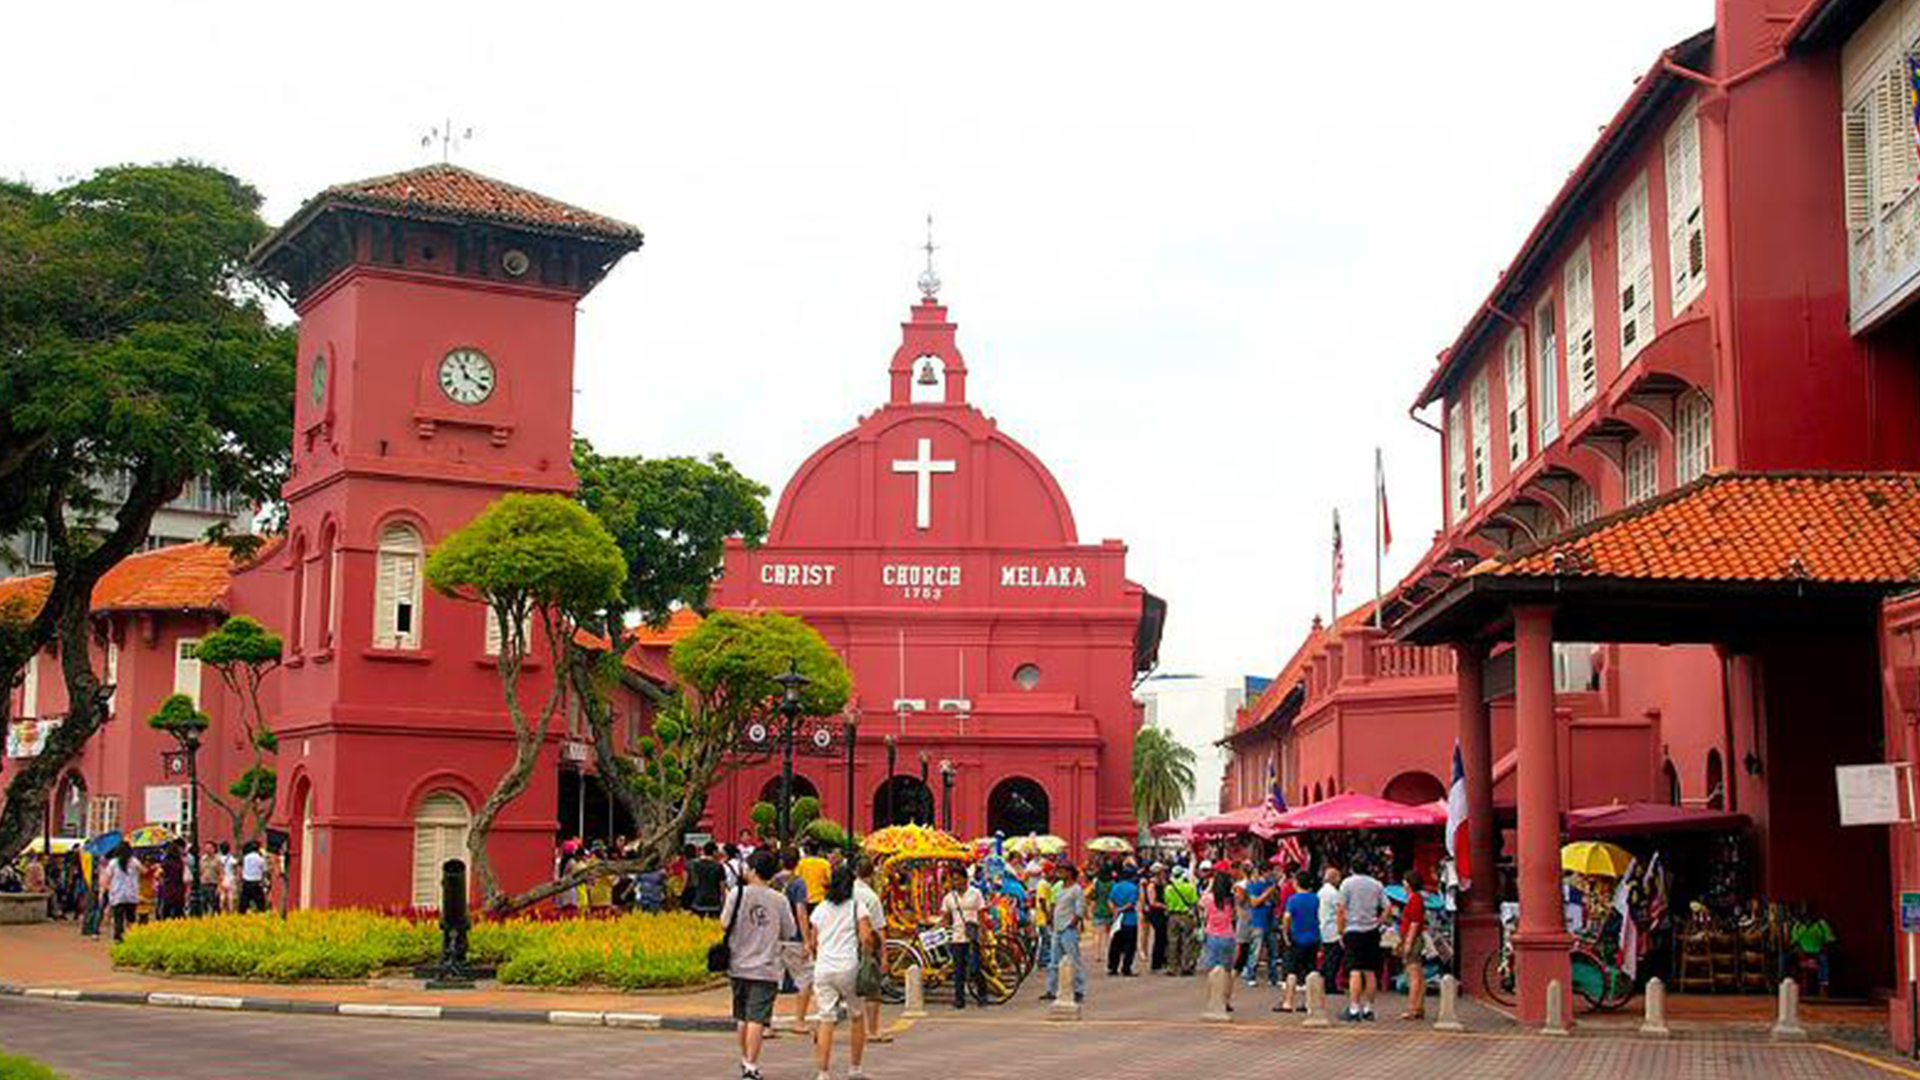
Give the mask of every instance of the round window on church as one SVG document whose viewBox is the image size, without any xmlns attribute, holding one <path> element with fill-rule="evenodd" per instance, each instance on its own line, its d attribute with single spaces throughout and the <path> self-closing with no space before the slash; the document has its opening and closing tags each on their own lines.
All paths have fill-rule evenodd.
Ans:
<svg viewBox="0 0 1920 1080">
<path fill-rule="evenodd" d="M 1031 662 L 1019 666 L 1014 673 L 1014 682 L 1024 690 L 1033 690 L 1038 686 L 1041 676 L 1040 668 Z"/>
</svg>

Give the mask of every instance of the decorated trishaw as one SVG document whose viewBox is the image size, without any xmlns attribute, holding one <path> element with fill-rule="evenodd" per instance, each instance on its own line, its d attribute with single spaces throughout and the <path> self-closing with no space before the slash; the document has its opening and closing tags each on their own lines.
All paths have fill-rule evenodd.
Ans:
<svg viewBox="0 0 1920 1080">
<path fill-rule="evenodd" d="M 920 966 L 925 989 L 947 984 L 953 979 L 952 930 L 942 918 L 941 909 L 951 872 L 968 872 L 976 856 L 968 844 L 940 830 L 914 824 L 881 829 L 865 837 L 864 850 L 876 860 L 875 880 L 887 914 L 884 1000 L 902 1001 L 907 970 Z M 1020 932 L 1020 912 L 995 898 L 983 914 L 980 965 L 982 998 L 997 1004 L 1011 999 L 1031 965 L 1031 950 Z"/>
</svg>

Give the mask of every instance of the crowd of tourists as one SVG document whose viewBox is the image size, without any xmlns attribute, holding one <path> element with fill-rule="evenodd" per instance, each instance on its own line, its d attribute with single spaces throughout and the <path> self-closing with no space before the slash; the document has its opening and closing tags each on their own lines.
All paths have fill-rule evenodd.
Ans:
<svg viewBox="0 0 1920 1080">
<path fill-rule="evenodd" d="M 80 921 L 83 936 L 98 936 L 103 924 L 108 924 L 113 942 L 121 941 L 129 924 L 185 917 L 191 913 L 268 911 L 270 890 L 277 875 L 277 860 L 256 841 L 247 841 L 237 852 L 229 842 L 205 842 L 197 863 L 190 858 L 185 840 L 173 839 L 155 848 L 138 851 L 123 840 L 99 857 L 80 849 L 54 854 L 29 853 L 0 875 L 0 891 L 46 894 L 49 919 Z"/>
</svg>

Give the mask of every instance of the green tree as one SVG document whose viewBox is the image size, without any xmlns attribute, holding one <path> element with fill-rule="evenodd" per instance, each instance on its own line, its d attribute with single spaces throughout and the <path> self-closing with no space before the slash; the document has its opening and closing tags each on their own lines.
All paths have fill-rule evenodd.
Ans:
<svg viewBox="0 0 1920 1080">
<path fill-rule="evenodd" d="M 212 667 L 240 705 L 240 717 L 252 755 L 251 765 L 228 784 L 227 793 L 238 802 L 232 803 L 201 786 L 204 794 L 231 818 L 235 844 L 263 839 L 272 810 L 277 784 L 277 773 L 267 755 L 277 755 L 277 736 L 266 723 L 260 693 L 265 678 L 283 662 L 284 640 L 250 616 L 238 615 L 229 619 L 199 643 L 195 655 L 204 666 Z"/>
<path fill-rule="evenodd" d="M 467 851 L 484 902 L 492 906 L 501 896 L 486 849 L 490 831 L 500 812 L 526 790 L 566 684 L 566 667 L 580 655 L 564 646 L 580 623 L 616 604 L 628 570 L 617 545 L 599 521 L 576 502 L 559 495 L 509 494 L 491 504 L 469 523 L 447 537 L 429 557 L 425 570 L 427 582 L 440 594 L 485 604 L 500 631 L 497 664 L 515 743 L 512 761 L 472 819 Z M 531 636 L 537 626 L 556 664 L 544 701 L 529 713 L 519 698 L 523 671 L 534 646 Z"/>
<path fill-rule="evenodd" d="M 1132 797 L 1135 813 L 1142 823 L 1149 825 L 1172 819 L 1183 811 L 1195 785 L 1193 770 L 1196 759 L 1195 752 L 1174 740 L 1165 730 L 1154 726 L 1144 726 L 1136 733 L 1132 760 Z"/>
<path fill-rule="evenodd" d="M 592 732 L 599 773 L 611 793 L 628 810 L 636 826 L 636 851 L 630 859 L 596 863 L 495 906 L 497 910 L 517 910 L 601 875 L 635 872 L 663 864 L 704 810 L 706 794 L 722 773 L 738 732 L 754 722 L 773 722 L 784 691 L 777 679 L 794 665 L 808 680 L 799 697 L 803 716 L 826 716 L 842 711 L 852 692 L 851 675 L 841 658 L 814 629 L 800 619 L 774 612 L 712 614 L 672 648 L 670 660 L 680 687 L 659 706 L 652 731 L 621 747 L 608 703 L 623 663 L 619 651 L 582 649 L 583 661 L 569 665 L 576 677 L 592 681 L 580 704 Z"/>
<path fill-rule="evenodd" d="M 574 466 L 580 482 L 576 498 L 595 514 L 618 542 L 629 569 L 622 591 L 621 616 L 633 611 L 652 624 L 662 625 L 677 605 L 704 611 L 711 586 L 719 574 L 726 539 L 738 537 L 756 545 L 766 535 L 767 521 L 764 504 L 769 489 L 736 471 L 722 455 L 714 454 L 703 460 L 691 457 L 648 458 L 602 455 L 585 439 L 574 440 Z"/>
<path fill-rule="evenodd" d="M 12 773 L 0 817 L 0 862 L 11 861 L 39 829 L 51 786 L 105 719 L 112 688 L 101 684 L 90 654 L 90 602 L 95 585 L 110 568 L 143 545 L 155 512 L 198 476 L 225 490 L 263 502 L 276 496 L 291 453 L 295 335 L 269 322 L 261 301 L 266 287 L 247 264 L 248 251 L 267 234 L 257 191 L 230 175 L 206 165 L 184 163 L 113 167 L 53 191 L 0 182 L 0 536 L 38 527 L 48 536 L 53 565 L 49 592 L 39 608 L 15 610 L 0 634 L 0 685 L 13 685 L 33 653 L 57 643 L 70 709 L 40 754 Z M 110 501 L 102 480 L 117 477 Z"/>
</svg>

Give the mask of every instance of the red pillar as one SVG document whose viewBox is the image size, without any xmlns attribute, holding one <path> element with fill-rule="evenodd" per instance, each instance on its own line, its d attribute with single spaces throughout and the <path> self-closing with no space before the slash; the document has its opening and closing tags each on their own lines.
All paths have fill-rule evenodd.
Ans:
<svg viewBox="0 0 1920 1080">
<path fill-rule="evenodd" d="M 1461 894 L 1459 970 L 1462 988 L 1476 996 L 1481 990 L 1480 976 L 1490 955 L 1499 948 L 1498 887 L 1496 856 L 1498 829 L 1493 809 L 1491 714 L 1483 693 L 1484 646 L 1476 644 L 1455 645 L 1457 733 L 1465 770 L 1468 820 L 1466 841 L 1470 888 Z"/>
<path fill-rule="evenodd" d="M 1544 1021 L 1548 982 L 1558 980 L 1562 991 L 1563 1017 L 1571 1022 L 1570 938 L 1565 929 L 1560 886 L 1560 823 L 1553 659 L 1552 608 L 1543 606 L 1524 606 L 1514 609 L 1516 669 L 1516 740 L 1518 756 L 1518 858 L 1520 922 L 1515 938 L 1520 1020 L 1527 1025 Z"/>
</svg>

